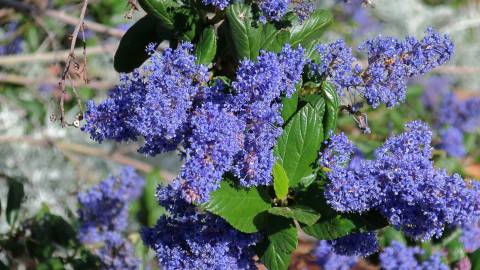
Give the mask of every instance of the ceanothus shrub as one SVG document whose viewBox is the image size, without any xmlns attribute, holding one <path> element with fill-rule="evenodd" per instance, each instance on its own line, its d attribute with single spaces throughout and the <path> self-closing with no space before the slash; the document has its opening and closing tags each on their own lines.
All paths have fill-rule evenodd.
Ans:
<svg viewBox="0 0 480 270">
<path fill-rule="evenodd" d="M 114 140 L 120 142 L 139 141 L 139 152 L 151 156 L 171 151 L 177 151 L 184 163 L 177 177 L 157 190 L 157 200 L 169 213 L 159 218 L 155 227 L 142 229 L 142 240 L 153 250 L 164 269 L 249 269 L 260 263 L 272 270 L 288 269 L 292 252 L 298 244 L 297 227 L 321 241 L 316 251 L 319 264 L 330 265 L 343 261 L 351 267 L 359 257 L 378 252 L 377 232 L 390 225 L 412 239 L 425 241 L 442 237 L 445 231 L 477 223 L 480 215 L 479 186 L 434 166 L 432 150 L 432 133 L 429 126 L 419 120 L 408 123 L 403 133 L 391 136 L 375 152 L 373 158 L 365 158 L 345 134 L 335 131 L 338 114 L 342 107 L 354 115 L 383 106 L 393 108 L 405 101 L 408 80 L 444 64 L 452 57 L 454 46 L 449 37 L 429 27 L 421 39 L 409 36 L 404 39 L 380 36 L 364 41 L 357 50 L 365 56 L 366 63 L 362 66 L 344 40 L 331 42 L 322 38 L 322 34 L 333 18 L 327 10 L 316 10 L 310 2 L 275 0 L 243 1 L 204 1 L 195 4 L 188 2 L 141 0 L 140 4 L 148 14 L 128 30 L 115 55 L 115 68 L 122 73 L 121 83 L 99 104 L 88 102 L 83 129 L 95 141 Z M 445 265 L 436 254 L 419 264 L 414 257 L 423 253 L 395 243 L 380 255 L 380 260 L 386 269 L 396 269 L 395 262 L 412 265 L 413 269 L 444 269 Z M 117 245 L 119 239 L 108 231 L 122 225 L 113 218 L 103 219 L 109 212 L 91 216 L 86 207 L 81 214 L 83 224 L 95 224 L 95 230 L 106 231 L 106 245 Z M 443 122 L 464 130 L 471 123 L 462 116 L 469 104 L 454 105 L 459 114 Z M 156 45 L 166 40 L 170 46 L 157 51 Z M 347 96 L 355 96 L 359 101 L 352 105 Z M 460 137 L 450 131 L 445 137 Z"/>
</svg>

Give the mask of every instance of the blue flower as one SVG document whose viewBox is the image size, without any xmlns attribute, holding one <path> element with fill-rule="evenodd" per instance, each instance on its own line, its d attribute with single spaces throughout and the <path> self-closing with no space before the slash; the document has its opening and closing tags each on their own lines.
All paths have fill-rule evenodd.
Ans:
<svg viewBox="0 0 480 270">
<path fill-rule="evenodd" d="M 375 232 L 369 232 L 367 233 L 353 233 L 343 237 L 330 241 L 333 248 L 336 254 L 347 256 L 360 256 L 364 257 L 369 255 L 375 253 L 379 248 Z"/>
<path fill-rule="evenodd" d="M 468 224 L 479 219 L 480 215 L 480 203 L 477 198 L 480 194 L 479 184 L 475 182 L 468 184 L 458 175 L 449 175 L 443 170 L 435 169 L 432 161 L 431 132 L 426 125 L 417 121 L 406 124 L 407 131 L 399 135 L 391 137 L 380 147 L 375 152 L 375 159 L 359 161 L 362 165 L 348 168 L 348 162 L 353 152 L 351 143 L 342 135 L 333 136 L 329 145 L 320 158 L 321 165 L 325 166 L 325 160 L 331 160 L 332 152 L 338 162 L 330 162 L 330 170 L 327 174 L 329 181 L 325 188 L 325 196 L 329 204 L 336 210 L 342 212 L 356 212 L 360 213 L 370 210 L 376 210 L 383 214 L 393 226 L 404 231 L 408 235 L 416 239 L 427 240 L 433 237 L 440 237 L 446 225 L 459 225 Z"/>
<path fill-rule="evenodd" d="M 454 46 L 448 36 L 442 36 L 431 28 L 427 28 L 426 35 L 422 40 L 418 40 L 413 37 L 407 37 L 403 42 L 392 37 L 379 37 L 366 41 L 359 46 L 359 50 L 367 54 L 368 66 L 362 70 L 352 53 L 351 49 L 346 46 L 344 41 L 340 40 L 331 44 L 317 46 L 317 51 L 320 56 L 321 63 L 311 64 L 311 70 L 318 76 L 330 79 L 335 85 L 340 95 L 347 91 L 362 95 L 368 104 L 375 108 L 383 103 L 388 107 L 392 107 L 405 100 L 406 85 L 408 79 L 427 72 L 449 60 L 453 54 Z"/>
<path fill-rule="evenodd" d="M 440 131 L 441 142 L 439 148 L 447 152 L 447 154 L 453 157 L 461 158 L 465 156 L 466 152 L 464 145 L 464 134 L 458 129 L 454 127 L 449 127 Z"/>
<path fill-rule="evenodd" d="M 78 236 L 81 242 L 88 245 L 92 245 L 93 249 L 93 253 L 99 257 L 101 264 L 101 269 L 138 269 L 139 263 L 139 259 L 135 257 L 131 244 L 126 241 L 121 234 L 127 228 L 128 209 L 129 203 L 139 197 L 143 189 L 144 182 L 142 178 L 135 173 L 133 169 L 129 167 L 125 167 L 117 177 L 110 176 L 89 190 L 78 195 L 78 199 L 80 206 L 78 211 L 80 227 Z"/>
<path fill-rule="evenodd" d="M 348 256 L 340 255 L 335 252 L 330 244 L 326 240 L 322 240 L 317 243 L 315 250 L 314 248 L 313 254 L 315 257 L 315 263 L 323 269 L 326 270 L 349 270 L 355 266 L 358 262 L 359 258 L 355 256 Z"/>
<path fill-rule="evenodd" d="M 386 247 L 380 255 L 381 267 L 386 270 L 428 270 L 432 269 L 439 270 L 446 270 L 450 269 L 447 265 L 442 262 L 440 254 L 434 254 L 421 263 L 416 258 L 424 254 L 424 252 L 421 248 L 417 247 L 408 247 L 401 243 L 393 240 L 389 247 Z"/>
<path fill-rule="evenodd" d="M 142 240 L 155 251 L 157 258 L 163 269 L 172 270 L 176 269 L 180 270 L 187 269 L 197 270 L 210 269 L 256 269 L 253 259 L 253 245 L 259 240 L 257 234 L 244 234 L 234 229 L 222 219 L 209 213 L 199 212 L 194 205 L 188 203 L 179 197 L 180 190 L 175 187 L 170 186 L 158 189 L 159 200 L 169 211 L 169 215 L 161 216 L 153 228 L 145 228 L 142 232 Z"/>
</svg>

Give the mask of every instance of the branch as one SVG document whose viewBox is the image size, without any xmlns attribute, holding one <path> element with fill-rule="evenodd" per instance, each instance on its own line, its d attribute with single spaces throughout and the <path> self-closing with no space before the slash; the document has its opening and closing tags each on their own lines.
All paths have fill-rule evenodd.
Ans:
<svg viewBox="0 0 480 270">
<path fill-rule="evenodd" d="M 23 76 L 13 74 L 1 73 L 0 71 L 0 83 L 12 84 L 22 86 L 28 86 L 51 85 L 57 87 L 57 83 L 58 83 L 57 79 L 52 78 L 50 79 L 43 79 L 37 80 Z M 89 81 L 87 86 L 92 89 L 99 90 L 108 90 L 116 85 L 116 81 L 103 81 L 97 80 L 95 81 Z M 74 80 L 75 85 L 82 86 L 84 82 L 80 80 Z"/>
<path fill-rule="evenodd" d="M 42 62 L 57 62 L 68 57 L 70 53 L 70 50 L 63 50 L 61 51 L 56 51 L 45 53 L 22 54 L 16 55 L 0 56 L 0 64 L 1 66 L 21 64 L 21 63 Z M 113 44 L 107 44 L 93 47 L 89 47 L 88 53 L 91 55 L 101 54 L 114 52 L 117 46 Z M 83 48 L 74 51 L 74 54 L 80 54 L 83 52 Z"/>
<path fill-rule="evenodd" d="M 85 20 L 83 22 L 85 29 L 91 30 L 95 32 L 105 34 L 116 37 L 121 38 L 125 33 L 125 31 L 120 29 L 112 28 L 96 22 Z M 46 10 L 44 14 L 48 16 L 58 20 L 64 23 L 72 25 L 78 25 L 80 22 L 80 20 L 76 18 L 69 15 L 62 11 L 50 10 Z"/>
<path fill-rule="evenodd" d="M 0 144 L 27 143 L 27 144 L 45 147 L 55 147 L 61 151 L 62 153 L 69 152 L 81 155 L 99 157 L 121 164 L 128 165 L 140 171 L 147 173 L 153 171 L 153 166 L 149 164 L 120 153 L 116 152 L 111 153 L 105 150 L 95 147 L 74 143 L 58 142 L 51 138 L 44 137 L 42 138 L 35 138 L 28 136 L 4 136 L 0 135 Z M 160 176 L 169 182 L 176 177 L 173 174 L 167 171 L 160 171 Z"/>
</svg>

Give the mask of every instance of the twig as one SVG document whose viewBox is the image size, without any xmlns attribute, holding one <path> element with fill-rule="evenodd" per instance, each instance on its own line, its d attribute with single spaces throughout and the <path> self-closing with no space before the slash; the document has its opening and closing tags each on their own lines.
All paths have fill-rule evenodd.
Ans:
<svg viewBox="0 0 480 270">
<path fill-rule="evenodd" d="M 16 0 L 0 0 L 0 6 L 4 5 L 5 6 L 11 7 L 17 11 L 27 14 L 33 17 L 37 17 L 46 16 L 50 17 L 67 24 L 76 26 L 80 24 L 80 19 L 71 16 L 62 11 L 52 10 L 53 9 L 41 10 L 36 7 L 36 6 L 29 4 Z M 83 23 L 86 28 L 95 32 L 101 33 L 121 38 L 125 32 L 123 30 L 110 27 L 104 25 L 96 22 L 90 21 L 83 19 Z"/>
<path fill-rule="evenodd" d="M 40 62 L 56 62 L 69 56 L 71 50 L 63 50 L 61 51 L 56 51 L 45 53 L 22 54 L 16 55 L 0 56 L 0 66 L 15 65 L 23 63 Z M 89 47 L 88 52 L 89 55 L 92 55 L 108 53 L 115 51 L 116 45 L 112 44 L 100 45 L 102 46 Z M 74 54 L 80 54 L 83 52 L 83 48 L 74 51 Z"/>
<path fill-rule="evenodd" d="M 99 157 L 118 163 L 131 166 L 140 171 L 147 173 L 152 171 L 153 167 L 149 164 L 120 153 L 118 152 L 111 153 L 100 148 L 74 143 L 58 141 L 48 137 L 36 138 L 28 136 L 4 136 L 0 135 L 0 143 L 26 143 L 28 144 L 46 147 L 55 147 L 62 151 L 66 151 L 81 155 Z M 173 174 L 167 171 L 161 171 L 159 176 L 169 181 L 176 177 Z"/>
<path fill-rule="evenodd" d="M 98 33 L 106 34 L 112 36 L 120 38 L 125 34 L 125 31 L 120 29 L 112 28 L 96 22 L 85 20 L 84 19 L 83 23 L 86 29 L 88 29 Z M 48 16 L 58 20 L 64 23 L 72 25 L 78 25 L 80 20 L 65 13 L 65 12 L 53 10 L 46 10 L 44 14 Z"/>
<path fill-rule="evenodd" d="M 24 86 L 30 86 L 51 85 L 57 87 L 57 83 L 58 83 L 57 79 L 52 78 L 50 79 L 42 79 L 38 80 L 32 79 L 27 77 L 14 74 L 10 74 L 0 73 L 0 84 L 4 83 L 17 85 Z M 88 81 L 88 87 L 97 90 L 108 90 L 115 86 L 116 81 L 101 81 L 96 80 L 96 81 Z M 82 86 L 83 81 L 79 80 L 73 80 L 73 83 L 78 86 Z"/>
<path fill-rule="evenodd" d="M 72 63 L 73 63 L 78 72 L 79 67 L 79 64 L 75 62 L 75 47 L 79 32 L 83 27 L 83 21 L 85 17 L 88 4 L 88 0 L 83 0 L 83 5 L 81 11 L 79 20 L 77 25 L 71 37 L 70 51 L 66 61 L 66 64 L 61 76 L 59 83 L 58 83 L 62 93 L 60 99 L 60 122 L 62 127 L 66 126 L 64 106 L 64 101 L 66 94 L 65 83 L 66 77 L 70 70 Z M 83 47 L 83 52 L 85 55 L 85 44 Z M 86 63 L 84 63 L 84 68 L 86 68 Z M 84 44 L 86 42 L 83 40 Z"/>
</svg>

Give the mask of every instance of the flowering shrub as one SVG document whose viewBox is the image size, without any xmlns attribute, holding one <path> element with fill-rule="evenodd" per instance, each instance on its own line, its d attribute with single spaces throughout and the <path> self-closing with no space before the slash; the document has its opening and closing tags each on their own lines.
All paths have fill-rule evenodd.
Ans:
<svg viewBox="0 0 480 270">
<path fill-rule="evenodd" d="M 142 8 L 146 14 L 126 31 L 115 54 L 114 67 L 120 74 L 120 81 L 101 102 L 89 100 L 79 117 L 82 134 L 97 143 L 132 144 L 145 160 L 153 160 L 166 153 L 177 153 L 182 164 L 177 173 L 163 184 L 141 176 L 129 167 L 78 193 L 78 211 L 73 225 L 47 212 L 26 222 L 15 232 L 18 209 L 24 196 L 22 184 L 10 178 L 8 200 L 18 208 L 7 207 L 7 220 L 13 231 L 11 239 L 0 236 L 0 245 L 10 252 L 0 258 L 0 267 L 15 254 L 12 239 L 27 243 L 23 249 L 32 254 L 39 249 L 34 261 L 48 260 L 43 269 L 54 268 L 47 257 L 64 252 L 56 261 L 73 269 L 148 269 L 148 249 L 161 269 L 265 269 L 276 270 L 297 269 L 295 250 L 307 235 L 317 241 L 308 255 L 309 263 L 326 270 L 359 268 L 364 263 L 374 264 L 382 269 L 467 269 L 480 263 L 480 182 L 447 169 L 437 158 L 441 155 L 458 158 L 466 157 L 471 148 L 465 141 L 480 126 L 480 98 L 459 99 L 450 91 L 451 81 L 442 77 L 420 78 L 450 61 L 454 54 L 454 43 L 449 36 L 429 26 L 421 37 L 370 36 L 381 29 L 376 21 L 370 19 L 361 5 L 371 1 L 336 1 L 336 5 L 348 5 L 339 13 L 364 27 L 353 39 L 363 38 L 357 47 L 350 47 L 350 39 L 332 39 L 323 34 L 333 23 L 335 10 L 318 9 L 313 1 L 269 0 L 241 1 L 219 0 L 186 1 L 168 0 L 127 1 L 132 10 Z M 369 126 L 368 117 L 382 110 L 390 113 L 401 110 L 409 95 L 411 81 L 425 85 L 426 90 L 418 100 L 434 116 L 430 125 L 423 119 L 395 122 L 396 128 Z M 0 55 L 19 53 L 23 48 L 23 41 L 16 34 L 17 24 L 9 23 L 1 34 L 8 40 L 0 46 Z M 43 240 L 39 224 L 51 224 L 47 240 Z M 67 230 L 69 237 L 64 241 L 51 232 Z M 137 163 L 118 154 L 113 159 Z M 148 171 L 157 161 L 139 166 Z M 165 210 L 154 216 L 152 208 Z M 58 249 L 43 243 L 54 242 Z M 133 215 L 139 222 L 129 222 Z"/>
<path fill-rule="evenodd" d="M 322 241 L 316 255 L 334 252 L 340 256 L 366 256 L 377 252 L 378 245 L 375 231 L 390 225 L 413 239 L 425 241 L 443 236 L 444 230 L 477 222 L 480 216 L 480 191 L 478 182 L 468 183 L 458 175 L 451 175 L 434 166 L 432 159 L 432 132 L 426 123 L 416 121 L 406 124 L 404 133 L 389 138 L 375 152 L 374 159 L 358 159 L 350 166 L 351 157 L 359 151 L 344 133 L 336 133 L 337 115 L 342 106 L 357 116 L 366 104 L 374 109 L 383 104 L 390 108 L 405 101 L 408 79 L 426 73 L 452 58 L 454 45 L 450 38 L 429 27 L 421 40 L 408 36 L 403 40 L 380 36 L 363 42 L 358 49 L 366 55 L 368 65 L 362 66 L 343 40 L 325 44 L 321 34 L 332 18 L 328 11 L 316 10 L 286 1 L 231 2 L 225 1 L 203 1 L 203 7 L 166 1 L 161 5 L 155 1 L 144 0 L 139 3 L 148 14 L 127 32 L 116 54 L 115 65 L 120 72 L 133 72 L 123 76 L 122 82 L 100 105 L 89 102 L 83 129 L 99 142 L 107 139 L 119 141 L 143 140 L 140 152 L 153 156 L 167 151 L 178 150 L 184 162 L 179 174 L 167 187 L 158 187 L 157 200 L 170 213 L 159 219 L 153 228 L 145 228 L 142 233 L 143 241 L 155 251 L 160 264 L 167 269 L 254 269 L 254 256 L 269 269 L 288 269 L 291 252 L 298 246 L 296 223 L 308 234 Z M 397 269 L 395 264 L 404 264 L 405 269 L 445 269 L 437 255 L 419 264 L 414 257 L 421 250 L 405 248 L 396 242 L 380 256 L 385 269 Z M 441 121 L 455 128 L 465 129 L 470 122 L 462 114 L 471 102 L 458 104 L 448 96 L 443 99 L 457 114 L 440 115 Z M 138 48 L 148 62 L 136 69 L 142 61 L 130 59 L 129 45 L 132 37 L 147 29 L 147 19 L 159 26 L 151 28 L 151 35 L 141 37 L 148 48 Z M 158 28 L 169 38 L 171 47 L 156 53 Z M 462 135 L 447 129 L 440 134 L 449 141 Z M 175 18 L 179 13 L 188 15 L 189 20 L 178 22 Z M 350 105 L 348 96 L 357 96 L 360 101 Z M 319 258 L 322 264 L 328 264 L 328 259 Z M 206 11 L 214 17 L 202 17 Z"/>
</svg>

